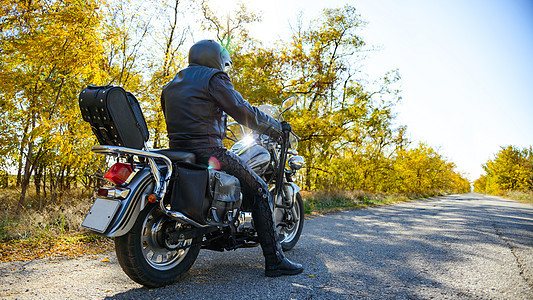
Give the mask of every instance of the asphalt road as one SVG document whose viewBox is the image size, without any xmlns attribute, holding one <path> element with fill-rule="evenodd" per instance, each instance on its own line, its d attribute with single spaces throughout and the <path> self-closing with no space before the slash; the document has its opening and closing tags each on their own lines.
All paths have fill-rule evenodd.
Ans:
<svg viewBox="0 0 533 300">
<path fill-rule="evenodd" d="M 263 259 L 259 248 L 240 250 L 222 253 L 202 250 L 197 261 L 186 277 L 174 285 L 158 289 L 146 289 L 130 280 L 121 270 L 114 253 L 72 260 L 41 260 L 0 264 L 0 298 L 19 299 L 103 299 L 355 299 L 533 299 L 533 206 L 499 198 L 474 194 L 464 194 L 420 200 L 399 204 L 326 215 L 307 220 L 299 244 L 287 254 L 290 259 L 305 264 L 305 273 L 296 276 L 269 278 L 263 276 Z"/>
</svg>

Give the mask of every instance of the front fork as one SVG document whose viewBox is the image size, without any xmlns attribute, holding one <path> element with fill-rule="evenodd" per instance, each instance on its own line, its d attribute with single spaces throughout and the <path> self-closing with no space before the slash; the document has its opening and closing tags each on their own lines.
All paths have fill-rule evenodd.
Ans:
<svg viewBox="0 0 533 300">
<path fill-rule="evenodd" d="M 284 198 L 282 194 L 285 186 L 285 166 L 287 162 L 287 155 L 289 144 L 288 142 L 289 138 L 290 130 L 286 130 L 284 129 L 282 133 L 281 149 L 278 162 L 278 166 L 276 172 L 276 179 L 275 184 L 274 191 L 272 195 L 275 200 L 274 203 L 275 209 L 279 205 L 284 206 L 283 199 Z M 292 198 L 286 198 L 291 200 Z M 287 206 L 283 208 L 288 208 Z"/>
<path fill-rule="evenodd" d="M 297 193 L 301 190 L 299 186 L 291 182 L 285 182 L 282 191 L 278 198 L 277 196 L 274 205 L 274 219 L 278 221 L 281 220 L 288 219 L 292 222 L 299 222 L 299 218 L 296 209 L 297 209 L 295 205 Z M 286 218 L 287 213 L 290 217 Z"/>
</svg>

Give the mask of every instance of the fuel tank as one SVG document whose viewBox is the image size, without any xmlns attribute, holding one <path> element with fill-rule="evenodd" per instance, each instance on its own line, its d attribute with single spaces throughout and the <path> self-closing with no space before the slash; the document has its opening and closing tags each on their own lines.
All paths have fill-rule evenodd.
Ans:
<svg viewBox="0 0 533 300">
<path fill-rule="evenodd" d="M 261 176 L 266 170 L 269 164 L 270 160 L 270 154 L 267 149 L 259 145 L 254 143 L 254 144 L 244 146 L 235 144 L 231 150 L 239 156 L 253 169 L 255 173 Z"/>
</svg>

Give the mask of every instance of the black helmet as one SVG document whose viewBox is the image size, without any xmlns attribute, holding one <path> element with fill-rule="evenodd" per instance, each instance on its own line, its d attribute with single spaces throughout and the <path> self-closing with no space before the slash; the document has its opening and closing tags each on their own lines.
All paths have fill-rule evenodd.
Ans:
<svg viewBox="0 0 533 300">
<path fill-rule="evenodd" d="M 229 53 L 226 49 L 214 40 L 201 40 L 192 46 L 189 51 L 189 64 L 195 64 L 212 68 L 218 69 L 224 71 L 226 67 L 231 65 L 231 59 Z"/>
</svg>

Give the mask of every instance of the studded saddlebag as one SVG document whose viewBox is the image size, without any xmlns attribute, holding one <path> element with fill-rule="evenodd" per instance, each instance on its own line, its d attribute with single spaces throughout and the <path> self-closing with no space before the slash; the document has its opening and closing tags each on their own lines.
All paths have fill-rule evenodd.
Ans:
<svg viewBox="0 0 533 300">
<path fill-rule="evenodd" d="M 109 145 L 120 146 L 138 149 L 142 149 L 149 136 L 149 131 L 137 99 L 130 93 L 125 91 L 123 88 L 115 86 L 98 86 L 90 85 L 81 92 L 79 98 L 79 105 L 84 120 L 90 124 L 93 131 L 101 145 Z"/>
</svg>

